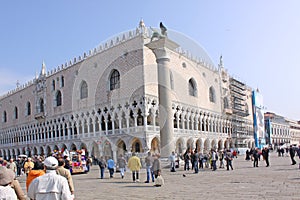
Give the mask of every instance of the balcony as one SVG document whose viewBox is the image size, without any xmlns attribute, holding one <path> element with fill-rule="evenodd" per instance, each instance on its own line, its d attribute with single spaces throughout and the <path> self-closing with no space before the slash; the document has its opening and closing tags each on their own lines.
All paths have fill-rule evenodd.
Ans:
<svg viewBox="0 0 300 200">
<path fill-rule="evenodd" d="M 41 112 L 37 113 L 34 115 L 35 119 L 39 121 L 40 122 L 44 122 L 45 120 L 45 113 L 44 112 Z"/>
</svg>

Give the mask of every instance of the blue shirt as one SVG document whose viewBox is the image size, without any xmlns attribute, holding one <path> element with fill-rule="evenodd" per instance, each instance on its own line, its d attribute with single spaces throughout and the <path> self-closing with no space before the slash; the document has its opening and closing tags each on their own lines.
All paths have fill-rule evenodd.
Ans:
<svg viewBox="0 0 300 200">
<path fill-rule="evenodd" d="M 113 160 L 111 159 L 110 158 L 107 162 L 107 166 L 109 170 L 110 169 L 114 168 L 114 164 L 115 165 Z"/>
</svg>

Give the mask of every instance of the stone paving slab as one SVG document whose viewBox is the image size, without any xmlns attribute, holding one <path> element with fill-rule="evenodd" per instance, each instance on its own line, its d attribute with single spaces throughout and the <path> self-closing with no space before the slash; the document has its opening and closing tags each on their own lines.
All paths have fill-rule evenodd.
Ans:
<svg viewBox="0 0 300 200">
<path fill-rule="evenodd" d="M 103 179 L 99 179 L 99 170 L 98 166 L 92 166 L 90 173 L 78 175 L 73 175 L 73 179 L 75 186 L 75 199 L 83 200 L 110 199 L 155 199 L 159 200 L 174 199 L 208 199 L 237 200 L 249 199 L 278 200 L 300 200 L 300 171 L 298 165 L 291 165 L 290 157 L 277 157 L 277 154 L 272 153 L 270 157 L 270 167 L 265 167 L 264 161 L 259 161 L 259 168 L 253 168 L 252 161 L 245 161 L 242 156 L 233 161 L 234 170 L 217 169 L 215 172 L 210 169 L 200 170 L 199 174 L 194 174 L 193 171 L 184 171 L 182 165 L 176 172 L 172 172 L 168 169 L 164 168 L 162 174 L 165 181 L 165 185 L 161 187 L 154 187 L 152 183 L 143 183 L 146 179 L 145 169 L 141 170 L 140 179 L 140 183 L 134 183 L 131 178 L 131 173 L 127 171 L 123 180 L 119 173 L 115 173 L 114 178 L 110 179 L 107 170 L 105 175 L 107 178 Z M 25 187 L 25 176 L 19 178 L 23 187 Z"/>
</svg>

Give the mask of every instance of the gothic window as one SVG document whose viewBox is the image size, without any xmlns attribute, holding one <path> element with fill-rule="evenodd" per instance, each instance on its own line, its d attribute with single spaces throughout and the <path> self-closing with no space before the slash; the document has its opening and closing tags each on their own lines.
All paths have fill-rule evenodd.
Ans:
<svg viewBox="0 0 300 200">
<path fill-rule="evenodd" d="M 191 78 L 189 81 L 188 88 L 190 97 L 191 96 L 195 96 L 196 98 L 197 94 L 197 89 L 196 84 L 194 80 L 194 79 Z"/>
<path fill-rule="evenodd" d="M 61 76 L 61 87 L 64 87 L 64 76 Z"/>
<path fill-rule="evenodd" d="M 28 101 L 26 104 L 26 116 L 32 115 L 31 114 L 31 103 Z"/>
<path fill-rule="evenodd" d="M 143 126 L 144 122 L 144 117 L 143 117 L 141 109 L 138 109 L 137 124 L 137 126 Z"/>
<path fill-rule="evenodd" d="M 16 106 L 14 109 L 14 119 L 18 119 L 18 108 Z"/>
<path fill-rule="evenodd" d="M 178 128 L 177 119 L 177 113 L 175 113 L 173 119 L 174 128 Z"/>
<path fill-rule="evenodd" d="M 215 91 L 213 87 L 211 86 L 209 89 L 209 101 L 213 103 L 217 102 L 216 101 Z"/>
<path fill-rule="evenodd" d="M 52 80 L 52 91 L 56 90 L 55 89 L 55 80 Z"/>
<path fill-rule="evenodd" d="M 84 99 L 88 97 L 88 86 L 86 82 L 87 81 L 82 81 L 80 88 L 80 99 Z"/>
<path fill-rule="evenodd" d="M 44 112 L 44 102 L 43 98 L 40 98 L 39 103 L 39 110 L 37 111 L 41 112 Z"/>
<path fill-rule="evenodd" d="M 62 96 L 61 91 L 57 91 L 55 98 L 56 106 L 61 106 L 62 104 Z"/>
<path fill-rule="evenodd" d="M 3 122 L 6 123 L 7 121 L 7 114 L 5 110 L 3 113 Z"/>
<path fill-rule="evenodd" d="M 112 90 L 120 88 L 120 75 L 118 71 L 117 70 L 113 70 L 110 77 L 110 91 L 112 91 Z"/>
<path fill-rule="evenodd" d="M 135 144 L 135 152 L 138 152 L 136 153 L 140 152 L 140 145 L 137 141 Z"/>
</svg>

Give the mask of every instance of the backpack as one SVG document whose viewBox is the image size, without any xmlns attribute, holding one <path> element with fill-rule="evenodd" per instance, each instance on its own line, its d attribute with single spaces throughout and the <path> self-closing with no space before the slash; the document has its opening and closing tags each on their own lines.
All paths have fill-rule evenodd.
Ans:
<svg viewBox="0 0 300 200">
<path fill-rule="evenodd" d="M 104 162 L 100 160 L 99 159 L 99 163 L 98 164 L 100 168 L 105 168 L 106 166 Z"/>
<path fill-rule="evenodd" d="M 215 159 L 218 160 L 218 154 L 216 152 Z"/>
</svg>

